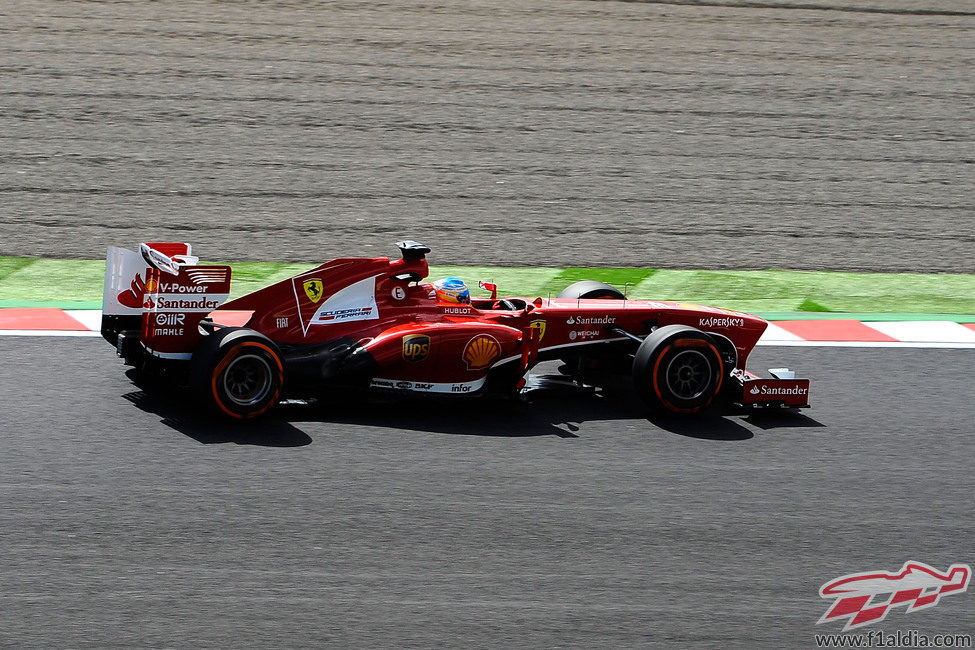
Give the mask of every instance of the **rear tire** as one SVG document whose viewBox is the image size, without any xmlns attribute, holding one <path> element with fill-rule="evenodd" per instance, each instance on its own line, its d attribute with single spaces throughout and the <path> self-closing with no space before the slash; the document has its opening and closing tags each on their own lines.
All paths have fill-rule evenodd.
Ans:
<svg viewBox="0 0 975 650">
<path fill-rule="evenodd" d="M 658 329 L 645 339 L 637 351 L 633 364 L 633 380 L 636 390 L 651 409 L 685 415 L 700 413 L 711 404 L 716 394 L 720 391 L 724 376 L 724 364 L 720 353 L 707 334 L 695 328 L 681 325 L 670 325 Z"/>
<path fill-rule="evenodd" d="M 619 290 L 612 286 L 603 282 L 588 280 L 584 280 L 572 284 L 565 288 L 558 296 L 558 298 L 579 299 L 624 299 L 625 297 Z"/>
<path fill-rule="evenodd" d="M 241 420 L 251 419 L 264 414 L 279 401 L 284 380 L 283 364 L 276 346 L 267 338 L 252 330 L 241 328 L 225 328 L 205 338 L 192 358 L 192 384 L 195 391 L 226 416 Z"/>
</svg>

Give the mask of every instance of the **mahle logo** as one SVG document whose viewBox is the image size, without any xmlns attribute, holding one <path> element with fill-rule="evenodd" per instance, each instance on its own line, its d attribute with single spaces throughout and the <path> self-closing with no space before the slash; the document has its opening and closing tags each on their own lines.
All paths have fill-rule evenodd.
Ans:
<svg viewBox="0 0 975 650">
<path fill-rule="evenodd" d="M 429 353 L 431 341 L 430 337 L 425 335 L 408 335 L 403 338 L 403 346 L 402 355 L 404 360 L 411 362 L 418 362 L 426 359 Z"/>
<path fill-rule="evenodd" d="M 902 605 L 906 607 L 906 613 L 935 606 L 944 595 L 960 594 L 966 591 L 971 575 L 971 567 L 966 564 L 952 565 L 943 573 L 921 562 L 907 561 L 899 572 L 871 571 L 845 575 L 823 584 L 819 593 L 822 598 L 836 600 L 816 624 L 847 619 L 843 631 L 873 624 L 885 619 L 890 609 Z"/>
<path fill-rule="evenodd" d="M 323 296 L 323 280 L 316 278 L 315 278 L 304 281 L 303 286 L 306 296 L 314 303 L 318 303 Z"/>
</svg>

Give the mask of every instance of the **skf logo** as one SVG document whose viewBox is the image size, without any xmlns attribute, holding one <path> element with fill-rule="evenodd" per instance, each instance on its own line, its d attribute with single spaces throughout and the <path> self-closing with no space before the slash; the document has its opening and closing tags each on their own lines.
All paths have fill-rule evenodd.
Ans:
<svg viewBox="0 0 975 650">
<path fill-rule="evenodd" d="M 404 360 L 411 362 L 418 362 L 427 358 L 430 350 L 431 340 L 429 336 L 423 335 L 408 335 L 403 338 L 403 344 L 402 355 Z"/>
<path fill-rule="evenodd" d="M 529 327 L 535 329 L 539 330 L 538 336 L 538 340 L 541 341 L 544 337 L 546 330 L 547 324 L 545 320 L 535 320 L 530 323 Z"/>
<path fill-rule="evenodd" d="M 319 302 L 323 296 L 323 283 L 321 279 L 315 278 L 304 281 L 303 286 L 306 296 L 314 303 Z"/>
<path fill-rule="evenodd" d="M 499 358 L 501 353 L 501 347 L 498 341 L 492 336 L 485 334 L 480 334 L 471 339 L 465 347 L 462 355 L 467 365 L 467 370 L 480 370 L 486 368 Z"/>
<path fill-rule="evenodd" d="M 972 568 L 965 564 L 952 565 L 943 573 L 923 563 L 911 561 L 905 563 L 899 572 L 874 571 L 845 575 L 825 583 L 820 589 L 820 597 L 836 600 L 816 624 L 848 618 L 843 631 L 883 621 L 892 607 L 904 605 L 907 613 L 921 609 L 935 606 L 943 595 L 960 594 L 967 590 Z"/>
</svg>

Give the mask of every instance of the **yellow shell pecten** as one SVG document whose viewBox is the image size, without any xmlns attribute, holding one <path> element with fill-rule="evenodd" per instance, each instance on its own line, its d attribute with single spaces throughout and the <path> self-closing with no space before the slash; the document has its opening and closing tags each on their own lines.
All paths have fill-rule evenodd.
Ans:
<svg viewBox="0 0 975 650">
<path fill-rule="evenodd" d="M 475 370 L 484 368 L 490 365 L 500 354 L 501 350 L 500 345 L 494 337 L 483 334 L 475 337 L 467 344 L 463 355 L 469 370 Z"/>
</svg>

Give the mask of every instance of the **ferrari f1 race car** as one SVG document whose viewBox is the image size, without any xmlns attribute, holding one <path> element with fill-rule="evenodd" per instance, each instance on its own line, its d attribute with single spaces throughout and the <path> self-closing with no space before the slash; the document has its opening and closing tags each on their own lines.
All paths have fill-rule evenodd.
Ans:
<svg viewBox="0 0 975 650">
<path fill-rule="evenodd" d="M 450 395 L 517 394 L 524 389 L 531 369 L 542 361 L 560 360 L 559 371 L 569 383 L 598 387 L 624 376 L 651 410 L 693 415 L 720 401 L 742 408 L 800 408 L 808 406 L 809 382 L 786 369 L 771 370 L 769 379 L 745 371 L 745 362 L 768 324 L 763 319 L 744 313 L 678 302 L 630 300 L 614 287 L 595 281 L 576 282 L 554 298 L 498 297 L 496 285 L 480 282 L 488 297 L 447 301 L 427 282 L 429 248 L 414 241 L 399 242 L 400 258 L 339 258 L 229 302 L 231 267 L 199 264 L 186 243 L 142 243 L 139 252 L 113 247 L 108 250 L 101 334 L 144 377 L 187 387 L 198 397 L 231 418 L 250 419 L 264 414 L 283 398 L 310 398 L 360 389 Z M 243 326 L 229 326 L 231 312 L 247 320 Z"/>
</svg>

